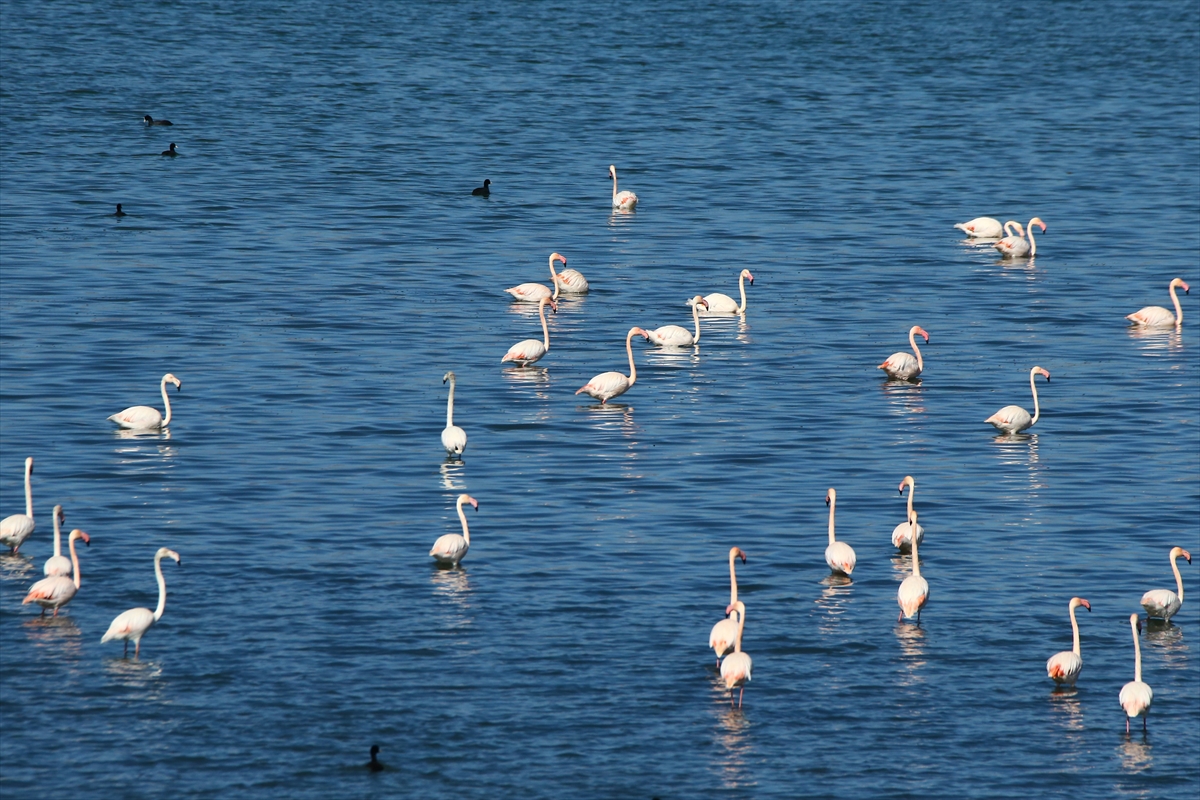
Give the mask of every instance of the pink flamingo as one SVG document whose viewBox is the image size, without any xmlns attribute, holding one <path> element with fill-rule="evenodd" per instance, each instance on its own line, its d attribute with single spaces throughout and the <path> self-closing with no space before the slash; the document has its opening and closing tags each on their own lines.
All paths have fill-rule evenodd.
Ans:
<svg viewBox="0 0 1200 800">
<path fill-rule="evenodd" d="M 714 624 L 710 636 L 709 646 L 715 650 L 718 666 L 720 659 L 732 650 L 737 637 L 738 625 L 733 619 L 727 617 Z M 738 603 L 738 591 L 735 566 L 735 559 L 739 557 L 746 563 L 746 555 L 739 547 L 731 547 L 729 554 L 729 562 L 731 589 L 730 594 L 730 607 Z"/>
<path fill-rule="evenodd" d="M 588 292 L 590 288 L 589 283 L 579 270 L 571 269 L 564 269 L 556 274 L 556 280 L 563 293 L 578 294 L 583 294 Z M 565 268 L 566 262 L 565 256 L 562 262 Z"/>
<path fill-rule="evenodd" d="M 618 192 L 617 183 L 617 175 L 615 165 L 610 165 L 609 170 L 609 175 L 612 179 L 613 183 L 612 196 L 612 208 L 621 211 L 630 211 L 634 210 L 638 202 L 637 195 L 630 191 L 622 191 Z"/>
<path fill-rule="evenodd" d="M 61 505 L 56 505 L 53 510 L 54 546 L 54 554 L 46 560 L 44 567 L 44 574 L 49 577 L 54 576 L 70 576 L 73 568 L 71 561 L 61 554 L 61 533 L 60 524 L 66 520 Z"/>
<path fill-rule="evenodd" d="M 914 529 L 917 542 L 923 542 L 923 527 L 908 521 L 914 518 L 913 502 L 915 491 L 915 479 L 910 475 L 904 478 L 899 485 L 899 492 L 903 495 L 905 487 L 909 487 L 909 492 L 907 504 L 906 521 L 898 524 L 893 530 L 892 543 L 903 553 L 911 550 L 912 541 Z"/>
<path fill-rule="evenodd" d="M 536 303 L 544 298 L 557 300 L 559 293 L 559 286 L 558 277 L 554 265 L 555 261 L 559 261 L 565 265 L 567 259 L 556 251 L 549 256 L 549 267 L 552 280 L 553 292 L 544 285 L 535 283 L 525 283 L 503 290 L 519 301 L 524 302 Z"/>
<path fill-rule="evenodd" d="M 1033 426 L 1041 415 L 1034 377 L 1041 373 L 1049 382 L 1051 373 L 1039 366 L 1034 366 L 1030 372 L 1030 382 L 1035 408 L 1035 412 L 1032 418 L 1024 408 L 1014 405 L 1004 407 L 985 420 L 999 430 L 1010 434 L 1020 432 Z"/>
<path fill-rule="evenodd" d="M 594 398 L 600 400 L 602 405 L 610 399 L 622 395 L 636 383 L 636 368 L 632 352 L 631 341 L 634 335 L 645 335 L 645 331 L 638 327 L 634 327 L 629 330 L 626 339 L 627 350 L 631 372 L 629 376 L 613 371 L 603 373 L 595 376 L 577 391 L 575 395 L 585 393 Z"/>
<path fill-rule="evenodd" d="M 741 708 L 744 691 L 744 685 L 751 680 L 752 658 L 741 649 L 745 620 L 745 606 L 742 601 L 738 601 L 725 609 L 727 614 L 736 611 L 738 616 L 737 632 L 734 644 L 734 652 L 725 657 L 720 670 L 721 677 L 726 687 L 729 691 L 732 705 L 732 688 L 740 688 L 737 706 Z"/>
<path fill-rule="evenodd" d="M 450 386 L 447 407 L 446 425 L 441 434 L 441 441 L 449 457 L 457 455 L 461 458 L 467 444 L 467 435 L 462 428 L 454 424 L 453 418 L 454 404 L 454 396 L 456 384 L 456 374 L 452 371 L 448 371 L 443 378 L 443 383 L 449 382 Z"/>
<path fill-rule="evenodd" d="M 1178 593 L 1165 589 L 1152 590 L 1145 593 L 1141 600 L 1141 604 L 1147 613 L 1148 617 L 1157 617 L 1167 621 L 1180 609 L 1183 601 L 1184 589 L 1181 574 L 1177 564 L 1177 558 L 1181 556 L 1191 563 L 1190 553 L 1177 545 L 1170 550 L 1169 557 L 1172 569 L 1176 578 Z"/>
<path fill-rule="evenodd" d="M 146 430 L 167 427 L 172 417 L 172 412 L 166 388 L 167 383 L 172 383 L 181 391 L 181 381 L 169 372 L 161 378 L 160 389 L 165 408 L 165 418 L 157 409 L 146 406 L 136 406 L 127 408 L 122 411 L 108 417 L 107 419 L 116 423 L 121 427 L 127 429 Z"/>
<path fill-rule="evenodd" d="M 479 504 L 477 500 L 466 493 L 459 495 L 456 504 L 457 512 L 462 525 L 462 534 L 451 533 L 443 535 L 436 540 L 429 553 L 438 563 L 453 566 L 457 566 L 468 551 L 470 544 L 470 536 L 466 516 L 463 510 L 464 504 L 469 503 L 477 512 Z"/>
<path fill-rule="evenodd" d="M 1141 630 L 1141 624 L 1137 614 L 1131 614 L 1130 620 L 1135 648 L 1135 676 L 1134 680 L 1125 684 L 1122 688 L 1119 695 L 1119 701 L 1126 714 L 1126 733 L 1130 731 L 1129 719 L 1141 716 L 1143 720 L 1143 728 L 1145 732 L 1147 725 L 1146 721 L 1153 699 L 1153 692 L 1150 686 L 1142 681 L 1142 670 L 1139 635 Z"/>
<path fill-rule="evenodd" d="M 542 298 L 539 302 L 539 314 L 544 336 L 543 341 L 528 339 L 514 344 L 502 358 L 502 362 L 513 362 L 520 367 L 525 367 L 538 361 L 549 351 L 550 343 L 548 329 L 544 309 L 547 304 L 551 305 L 552 310 L 557 311 L 557 302 L 548 298 Z"/>
<path fill-rule="evenodd" d="M 825 551 L 825 560 L 833 572 L 850 576 L 856 564 L 856 553 L 846 542 L 836 540 L 835 533 L 835 518 L 836 492 L 835 488 L 829 488 L 825 501 L 829 509 L 828 534 L 829 542 Z"/>
<path fill-rule="evenodd" d="M 742 314 L 746 311 L 747 303 L 745 288 L 745 280 L 749 279 L 752 286 L 754 282 L 754 277 L 748 269 L 742 269 L 739 275 L 740 304 L 727 295 L 720 293 L 713 293 L 703 297 L 708 306 L 707 314 L 714 315 Z M 694 305 L 694 300 L 688 300 L 687 304 Z"/>
<path fill-rule="evenodd" d="M 1004 258 L 1021 258 L 1027 256 L 1032 257 L 1036 255 L 1036 243 L 1033 231 L 1034 226 L 1039 226 L 1044 233 L 1047 225 L 1039 218 L 1034 216 L 1029 222 L 1025 232 L 1026 238 L 1015 236 L 1009 236 L 996 243 L 994 246 Z"/>
<path fill-rule="evenodd" d="M 927 602 L 929 595 L 929 584 L 921 575 L 919 569 L 918 541 L 914 540 L 912 544 L 912 551 L 913 573 L 902 582 L 898 590 L 898 603 L 902 612 L 898 617 L 898 623 L 902 618 L 911 619 L 915 614 L 918 626 L 920 622 L 920 611 Z M 910 522 L 914 527 L 917 523 L 917 514 L 914 510 L 911 514 Z"/>
<path fill-rule="evenodd" d="M 648 340 L 659 346 L 686 347 L 698 344 L 700 337 L 699 308 L 702 306 L 707 309 L 709 303 L 702 297 L 697 295 L 688 303 L 692 305 L 692 312 L 694 324 L 694 334 L 677 325 L 668 325 L 652 330 L 643 330 L 643 336 Z"/>
<path fill-rule="evenodd" d="M 33 602 L 42 606 L 42 617 L 47 608 L 53 609 L 53 616 L 57 616 L 58 610 L 72 600 L 81 584 L 80 566 L 74 542 L 80 538 L 90 547 L 90 536 L 81 530 L 75 528 L 69 536 L 69 549 L 73 566 L 74 580 L 64 576 L 53 576 L 44 578 L 33 585 L 21 605 Z"/>
<path fill-rule="evenodd" d="M 1147 306 L 1125 317 L 1136 325 L 1147 327 L 1181 327 L 1183 316 L 1180 302 L 1175 291 L 1176 287 L 1182 287 L 1186 294 L 1190 293 L 1189 286 L 1180 278 L 1174 278 L 1169 285 L 1169 291 L 1175 310 L 1174 315 L 1168 309 L 1158 306 Z"/>
<path fill-rule="evenodd" d="M 0 521 L 0 543 L 10 548 L 12 554 L 16 554 L 23 543 L 33 532 L 36 524 L 34 518 L 31 483 L 34 461 L 33 457 L 27 457 L 25 461 L 25 473 L 24 482 L 26 506 L 26 512 L 22 514 L 13 514 Z"/>
<path fill-rule="evenodd" d="M 166 599 L 166 586 L 160 563 L 164 557 L 169 557 L 181 566 L 181 556 L 176 552 L 163 546 L 157 550 L 154 558 L 155 572 L 159 590 L 159 600 L 156 610 L 152 612 L 147 608 L 133 608 L 122 613 L 113 620 L 100 643 L 104 643 L 113 640 L 124 640 L 125 646 L 123 655 L 127 657 L 127 647 L 130 640 L 135 641 L 135 660 L 140 655 L 140 640 L 152 625 L 161 619 L 165 609 Z"/>
<path fill-rule="evenodd" d="M 915 339 L 915 335 L 921 335 L 928 344 L 929 335 L 922 327 L 914 325 L 910 328 L 909 335 L 910 345 L 915 353 L 915 357 L 905 352 L 896 352 L 877 367 L 884 370 L 890 379 L 911 380 L 919 376 L 923 369 L 923 360 Z"/>
<path fill-rule="evenodd" d="M 1074 685 L 1083 665 L 1080 648 L 1080 634 L 1075 612 L 1076 607 L 1082 606 L 1090 612 L 1090 603 L 1085 599 L 1078 597 L 1073 597 L 1069 603 L 1069 612 L 1073 633 L 1073 649 L 1069 651 L 1062 651 L 1049 658 L 1046 665 L 1048 676 L 1058 684 Z"/>
<path fill-rule="evenodd" d="M 1003 229 L 1000 222 L 994 218 L 988 217 L 978 217 L 963 223 L 956 224 L 952 227 L 962 230 L 970 238 L 998 238 L 1002 237 Z"/>
</svg>

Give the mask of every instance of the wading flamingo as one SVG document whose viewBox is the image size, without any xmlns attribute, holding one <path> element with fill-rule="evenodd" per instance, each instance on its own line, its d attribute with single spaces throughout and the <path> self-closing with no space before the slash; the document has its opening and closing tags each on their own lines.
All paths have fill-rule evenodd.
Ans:
<svg viewBox="0 0 1200 800">
<path fill-rule="evenodd" d="M 905 487 L 909 488 L 906 516 L 906 521 L 898 524 L 893 530 L 892 543 L 902 552 L 911 551 L 913 524 L 907 520 L 914 518 L 913 499 L 915 491 L 915 479 L 910 475 L 904 478 L 899 485 L 899 492 L 903 495 Z M 923 542 L 923 527 L 916 524 L 915 529 L 918 543 Z"/>
<path fill-rule="evenodd" d="M 1153 692 L 1150 686 L 1142 681 L 1142 671 L 1139 634 L 1141 630 L 1141 625 L 1137 614 L 1131 614 L 1130 619 L 1135 649 L 1135 676 L 1134 680 L 1125 684 L 1122 688 L 1119 695 L 1119 701 L 1127 717 L 1126 722 L 1126 730 L 1128 735 L 1130 728 L 1129 719 L 1141 716 L 1143 720 L 1143 729 L 1146 730 L 1146 721 L 1153 699 Z"/>
<path fill-rule="evenodd" d="M 1073 633 L 1073 649 L 1069 651 L 1062 651 L 1049 658 L 1046 664 L 1048 676 L 1057 684 L 1074 686 L 1083 664 L 1081 657 L 1079 628 L 1076 617 L 1075 609 L 1080 605 L 1091 612 L 1090 602 L 1080 597 L 1073 597 L 1069 603 L 1069 612 Z"/>
<path fill-rule="evenodd" d="M 153 624 L 160 620 L 165 610 L 166 598 L 166 586 L 160 562 L 165 556 L 172 559 L 181 566 L 181 556 L 176 552 L 163 546 L 157 550 L 154 559 L 155 572 L 159 589 L 159 598 L 156 610 L 152 612 L 147 608 L 133 608 L 122 613 L 115 618 L 102 638 L 101 644 L 112 640 L 124 640 L 125 646 L 123 655 L 127 656 L 128 641 L 135 641 L 135 660 L 140 654 L 140 640 Z"/>
<path fill-rule="evenodd" d="M 613 183 L 612 196 L 612 207 L 617 210 L 624 211 L 632 211 L 636 207 L 638 200 L 637 195 L 630 191 L 624 191 L 618 192 L 617 183 L 617 175 L 615 165 L 610 165 L 609 170 L 609 175 L 612 179 Z"/>
<path fill-rule="evenodd" d="M 136 406 L 127 408 L 118 413 L 111 415 L 107 419 L 116 423 L 123 428 L 141 430 L 168 427 L 172 417 L 172 412 L 166 387 L 168 383 L 174 384 L 181 391 L 181 381 L 169 372 L 161 378 L 160 389 L 165 409 L 165 418 L 157 409 L 146 406 Z"/>
<path fill-rule="evenodd" d="M 456 504 L 457 512 L 462 525 L 462 534 L 451 533 L 443 535 L 436 540 L 429 554 L 440 564 L 457 566 L 462 559 L 466 555 L 470 545 L 470 536 L 466 516 L 463 509 L 464 504 L 469 503 L 477 512 L 479 503 L 476 499 L 464 493 L 459 495 Z"/>
<path fill-rule="evenodd" d="M 745 620 L 745 606 L 743 602 L 737 601 L 726 609 L 727 614 L 736 611 L 737 615 L 737 632 L 734 644 L 734 652 L 725 657 L 720 670 L 721 677 L 726 687 L 729 691 L 732 705 L 732 688 L 740 688 L 737 706 L 741 708 L 744 691 L 744 685 L 751 680 L 752 661 L 750 656 L 741 649 Z"/>
<path fill-rule="evenodd" d="M 1175 310 L 1174 314 L 1167 309 L 1159 306 L 1147 306 L 1125 317 L 1137 326 L 1152 327 L 1162 327 L 1181 326 L 1183 317 L 1181 306 L 1176 293 L 1176 287 L 1182 287 L 1186 294 L 1190 293 L 1189 286 L 1180 278 L 1174 278 L 1169 285 L 1169 291 Z"/>
<path fill-rule="evenodd" d="M 1167 589 L 1159 589 L 1146 592 L 1141 599 L 1141 604 L 1147 613 L 1148 617 L 1156 617 L 1167 621 L 1178 612 L 1183 602 L 1184 592 L 1182 577 L 1177 564 L 1177 558 L 1181 556 L 1191 563 L 1190 553 L 1182 548 L 1177 546 L 1171 549 L 1169 555 L 1171 566 L 1176 578 L 1178 594 Z"/>
<path fill-rule="evenodd" d="M 634 327 L 629 330 L 626 339 L 627 350 L 631 372 L 629 376 L 613 371 L 607 372 L 597 375 L 577 391 L 575 395 L 585 393 L 605 404 L 608 400 L 623 394 L 636 383 L 636 370 L 631 345 L 632 336 L 646 334 L 641 328 Z"/>
<path fill-rule="evenodd" d="M 715 651 L 718 666 L 722 657 L 726 655 L 733 649 L 737 636 L 737 622 L 728 617 L 719 621 L 714 625 L 710 634 L 709 646 Z M 735 559 L 740 557 L 746 564 L 746 555 L 739 547 L 731 547 L 729 554 L 729 563 L 731 587 L 730 592 L 730 607 L 738 602 L 738 591 L 735 566 Z"/>
<path fill-rule="evenodd" d="M 31 483 L 34 461 L 33 457 L 26 457 L 25 464 L 24 486 L 25 490 L 26 510 L 24 514 L 14 514 L 4 518 L 0 523 L 0 543 L 10 548 L 12 554 L 16 554 L 20 546 L 33 532 L 35 528 Z"/>
<path fill-rule="evenodd" d="M 66 521 L 61 505 L 55 505 L 52 516 L 54 532 L 54 554 L 46 560 L 44 567 L 44 573 L 47 577 L 58 576 L 70 576 L 73 568 L 70 560 L 61 554 L 61 523 Z"/>
<path fill-rule="evenodd" d="M 1044 233 L 1047 225 L 1039 218 L 1035 217 L 1029 221 L 1028 226 L 1024 229 L 1026 238 L 1015 236 L 1006 237 L 998 242 L 994 246 L 1004 258 L 1019 258 L 1027 256 L 1032 257 L 1036 255 L 1036 243 L 1033 231 L 1034 226 L 1040 227 Z"/>
<path fill-rule="evenodd" d="M 564 269 L 556 274 L 555 280 L 563 293 L 578 294 L 583 294 L 589 292 L 589 285 L 587 280 L 578 270 L 572 269 Z M 564 256 L 562 262 L 565 268 L 567 262 Z"/>
<path fill-rule="evenodd" d="M 999 430 L 1010 434 L 1020 432 L 1033 426 L 1041 415 L 1034 377 L 1041 373 L 1049 382 L 1051 373 L 1039 366 L 1034 366 L 1030 372 L 1030 382 L 1035 408 L 1032 418 L 1024 408 L 1014 405 L 1006 406 L 985 420 Z"/>
<path fill-rule="evenodd" d="M 685 347 L 698 344 L 700 337 L 699 309 L 701 305 L 707 309 L 709 304 L 703 297 L 696 295 L 689 303 L 692 307 L 692 313 L 694 324 L 694 334 L 677 325 L 668 325 L 652 330 L 643 330 L 643 336 L 648 340 L 659 346 Z"/>
<path fill-rule="evenodd" d="M 58 610 L 72 600 L 81 584 L 80 567 L 75 545 L 76 539 L 82 539 L 90 547 L 90 536 L 81 530 L 75 529 L 69 535 L 69 549 L 73 566 L 74 580 L 64 576 L 45 577 L 33 585 L 24 599 L 22 605 L 34 602 L 42 607 L 42 617 L 48 608 L 53 610 L 53 616 L 57 616 Z"/>
<path fill-rule="evenodd" d="M 741 300 L 740 305 L 730 297 L 722 293 L 714 293 L 703 297 L 708 304 L 708 309 L 706 313 L 714 315 L 742 314 L 746 311 L 747 303 L 745 288 L 745 281 L 748 277 L 752 286 L 755 278 L 748 269 L 742 269 L 739 275 L 739 288 Z M 693 301 L 689 300 L 688 305 L 694 305 Z"/>
<path fill-rule="evenodd" d="M 553 292 L 544 285 L 536 283 L 525 283 L 504 290 L 517 300 L 523 302 L 537 303 L 544 298 L 548 298 L 556 300 L 559 296 L 559 283 L 554 264 L 556 260 L 566 264 L 566 258 L 555 251 L 549 257 L 549 267 Z"/>
<path fill-rule="evenodd" d="M 918 542 L 914 541 L 912 547 L 913 574 L 906 578 L 901 584 L 898 590 L 898 603 L 902 612 L 898 616 L 898 622 L 903 618 L 910 619 L 916 614 L 918 626 L 920 622 L 920 611 L 927 602 L 929 595 L 929 584 L 920 574 L 919 567 Z M 917 522 L 917 514 L 914 510 L 911 514 L 910 522 L 915 526 Z"/>
<path fill-rule="evenodd" d="M 550 343 L 548 329 L 544 309 L 549 303 L 553 311 L 557 312 L 557 304 L 553 299 L 543 298 L 539 302 L 539 314 L 544 336 L 543 341 L 528 339 L 514 344 L 502 358 L 502 362 L 513 362 L 520 367 L 525 367 L 538 361 L 549 351 Z"/>
<path fill-rule="evenodd" d="M 914 336 L 920 334 L 927 343 L 930 335 L 921 327 L 915 325 L 910 328 L 909 335 L 910 344 L 916 356 L 903 352 L 898 352 L 893 354 L 881 364 L 877 368 L 884 370 L 890 379 L 911 380 L 919 376 L 923 369 L 923 360 Z"/>
<path fill-rule="evenodd" d="M 828 534 L 829 542 L 825 551 L 825 559 L 831 570 L 848 576 L 852 574 L 856 561 L 856 555 L 854 551 L 848 544 L 835 540 L 835 519 L 836 491 L 833 487 L 827 490 L 826 503 L 829 508 Z"/>
<path fill-rule="evenodd" d="M 1003 228 L 997 219 L 989 217 L 978 217 L 963 223 L 954 224 L 954 228 L 962 230 L 969 238 L 1000 238 L 1003 234 Z"/>
<path fill-rule="evenodd" d="M 456 377 L 454 371 L 448 371 L 443 378 L 443 384 L 449 381 L 450 385 L 447 407 L 446 425 L 441 435 L 441 441 L 448 454 L 461 456 L 467 444 L 467 436 L 464 430 L 453 423 L 454 394 L 456 383 Z"/>
</svg>

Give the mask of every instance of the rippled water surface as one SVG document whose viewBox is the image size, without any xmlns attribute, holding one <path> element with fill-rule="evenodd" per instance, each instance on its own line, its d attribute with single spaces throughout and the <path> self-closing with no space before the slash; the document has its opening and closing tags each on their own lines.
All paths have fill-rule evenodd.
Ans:
<svg viewBox="0 0 1200 800">
<path fill-rule="evenodd" d="M 1188 599 L 1172 624 L 1143 632 L 1144 678 L 1156 692 L 1147 735 L 1126 736 L 1116 694 L 1134 675 L 1129 618 L 1144 590 L 1174 585 L 1166 554 L 1176 544 L 1200 556 L 1200 303 L 1184 294 L 1182 331 L 1131 332 L 1122 316 L 1149 304 L 1168 305 L 1167 281 L 1179 275 L 1200 291 L 1200 15 L 1195 4 L 863 3 L 672 5 L 333 3 L 48 4 L 4 3 L 0 130 L 0 514 L 23 509 L 22 460 L 33 455 L 37 530 L 16 557 L 0 558 L 0 791 L 7 797 L 301 797 L 970 797 L 1187 798 L 1200 787 L 1200 563 L 1180 562 Z M 631 326 L 691 325 L 688 297 L 736 290 L 742 267 L 754 274 L 745 316 L 705 320 L 698 349 L 668 352 L 635 341 L 636 386 L 603 409 L 573 392 L 597 372 L 627 368 L 623 337 Z M 548 253 L 561 251 L 594 287 L 550 316 L 551 353 L 531 369 L 501 368 L 500 356 L 539 329 L 535 307 L 511 303 L 503 288 L 548 277 Z M 741 710 L 731 708 L 705 644 L 728 599 L 727 551 L 736 544 L 754 673 Z M 50 553 L 53 504 L 89 534 L 78 597 L 53 621 L 20 602 Z M 889 542 L 906 504 L 895 487 L 914 474 L 931 598 L 919 625 L 896 623 L 896 590 L 911 565 Z M 182 553 L 182 567 L 167 562 L 168 607 L 137 662 L 98 640 L 120 610 L 154 603 L 153 551 L 164 544 Z M 1035 259 L 1006 263 L 950 226 L 978 215 L 1047 222 Z M 104 417 L 131 404 L 156 404 L 164 372 L 181 377 L 168 434 L 121 435 Z M 1043 662 L 1071 644 L 1066 602 L 1075 594 L 1092 602 L 1081 615 L 1084 667 L 1076 692 L 1054 693 Z M 459 530 L 453 501 L 463 491 L 480 501 L 462 570 L 437 570 L 426 554 L 438 535 Z M 921 383 L 888 383 L 876 367 L 917 323 L 930 332 Z M 1051 371 L 1038 386 L 1043 415 L 1028 435 L 1000 438 L 983 419 L 1010 402 L 1028 407 L 1031 366 Z M 838 532 L 858 553 L 852 584 L 831 582 L 825 560 L 828 487 L 838 488 Z M 456 419 L 470 438 L 461 464 L 440 449 L 449 369 L 457 372 Z M 641 199 L 635 214 L 610 214 L 608 164 Z M 389 769 L 374 775 L 362 767 L 374 742 Z M 142 126 L 144 113 L 173 120 L 172 128 Z M 487 177 L 490 198 L 469 195 Z"/>
</svg>

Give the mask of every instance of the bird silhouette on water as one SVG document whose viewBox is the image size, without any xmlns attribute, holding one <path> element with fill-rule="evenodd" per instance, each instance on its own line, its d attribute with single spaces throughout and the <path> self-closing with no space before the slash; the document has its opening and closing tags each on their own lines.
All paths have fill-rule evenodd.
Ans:
<svg viewBox="0 0 1200 800">
<path fill-rule="evenodd" d="M 155 120 L 148 114 L 143 118 L 147 126 L 172 126 L 173 124 L 171 121 L 163 119 Z"/>
<path fill-rule="evenodd" d="M 377 756 L 381 748 L 376 744 L 371 746 L 370 753 L 370 760 L 367 766 L 370 771 L 375 772 L 384 771 L 384 765 L 378 761 Z"/>
<path fill-rule="evenodd" d="M 126 213 L 122 209 L 122 204 L 118 203 L 116 206 L 116 210 L 113 216 L 120 217 L 126 216 Z"/>
<path fill-rule="evenodd" d="M 161 156 L 171 156 L 173 157 L 178 155 L 176 148 L 176 144 L 173 142 L 169 144 L 169 149 L 162 151 Z"/>
<path fill-rule="evenodd" d="M 490 197 L 490 179 L 485 179 L 483 186 L 475 188 L 472 192 L 472 196 Z"/>
</svg>

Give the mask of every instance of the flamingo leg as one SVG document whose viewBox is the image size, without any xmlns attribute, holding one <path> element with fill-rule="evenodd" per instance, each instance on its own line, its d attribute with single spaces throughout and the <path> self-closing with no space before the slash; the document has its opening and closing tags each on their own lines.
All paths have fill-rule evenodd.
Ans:
<svg viewBox="0 0 1200 800">
<path fill-rule="evenodd" d="M 1143 714 L 1143 727 L 1144 733 L 1147 732 L 1147 716 Z"/>
<path fill-rule="evenodd" d="M 1127 716 L 1126 723 L 1126 728 L 1127 736 L 1130 732 L 1130 728 L 1129 719 Z"/>
<path fill-rule="evenodd" d="M 58 610 L 57 606 L 53 611 L 53 615 L 52 616 L 56 618 L 57 616 Z"/>
<path fill-rule="evenodd" d="M 140 640 L 135 643 L 135 660 L 139 659 L 140 651 Z"/>
<path fill-rule="evenodd" d="M 738 707 L 741 708 L 742 706 L 742 702 L 744 695 L 744 687 L 742 687 L 739 692 L 739 698 Z"/>
</svg>

